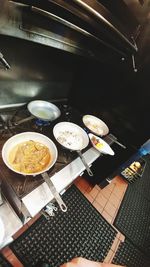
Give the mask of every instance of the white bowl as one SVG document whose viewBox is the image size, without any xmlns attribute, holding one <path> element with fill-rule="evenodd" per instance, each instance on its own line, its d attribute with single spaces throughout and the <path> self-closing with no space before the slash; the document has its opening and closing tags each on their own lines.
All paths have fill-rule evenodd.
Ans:
<svg viewBox="0 0 150 267">
<path fill-rule="evenodd" d="M 8 139 L 5 143 L 2 149 L 2 157 L 4 162 L 8 168 L 17 173 L 24 175 L 32 175 L 34 176 L 40 174 L 49 170 L 55 163 L 57 159 L 58 153 L 57 149 L 53 141 L 46 136 L 42 134 L 34 132 L 22 132 L 24 133 L 17 134 Z M 36 142 L 39 142 L 48 147 L 49 150 L 51 155 L 51 160 L 49 164 L 43 171 L 34 173 L 25 173 L 14 170 L 10 163 L 9 162 L 9 156 L 10 152 L 14 147 L 20 143 L 25 142 L 30 140 L 32 140 Z"/>
<path fill-rule="evenodd" d="M 107 142 L 104 141 L 104 140 L 97 136 L 90 133 L 89 132 L 89 137 L 93 146 L 94 147 L 100 152 L 104 154 L 107 154 L 113 156 L 115 154 L 111 147 L 109 146 Z M 97 145 L 95 145 L 92 139 L 94 136 L 94 140 L 95 138 L 97 142 Z M 101 144 L 99 147 L 98 144 Z"/>
</svg>

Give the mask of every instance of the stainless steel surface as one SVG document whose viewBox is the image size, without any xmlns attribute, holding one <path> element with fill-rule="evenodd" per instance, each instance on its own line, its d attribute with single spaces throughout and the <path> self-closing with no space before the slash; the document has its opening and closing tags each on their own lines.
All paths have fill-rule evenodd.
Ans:
<svg viewBox="0 0 150 267">
<path fill-rule="evenodd" d="M 61 113 L 58 107 L 55 105 L 49 102 L 41 100 L 34 100 L 29 103 L 27 107 L 30 113 L 37 118 L 41 119 L 42 120 L 48 121 L 52 121 L 58 118 L 61 114 Z"/>
<path fill-rule="evenodd" d="M 6 200 L 7 199 L 3 199 L 3 205 L 0 206 L 0 215 L 4 225 L 4 239 L 2 245 L 1 243 L 1 248 L 5 247 L 7 245 L 13 241 L 13 240 L 12 236 L 23 226 L 22 223 L 17 216 L 14 211 L 11 207 Z"/>
<path fill-rule="evenodd" d="M 10 69 L 10 66 L 6 60 L 1 52 L 0 53 L 0 61 L 6 69 Z"/>
<path fill-rule="evenodd" d="M 122 144 L 116 140 L 113 141 L 121 147 L 125 149 L 126 149 L 126 146 Z"/>
<path fill-rule="evenodd" d="M 54 197 L 58 203 L 62 211 L 65 212 L 67 211 L 67 207 L 63 200 L 62 199 L 54 186 L 54 185 L 51 180 L 47 173 L 45 172 L 46 173 L 42 173 L 42 176 L 45 181 L 47 184 Z"/>
<path fill-rule="evenodd" d="M 109 27 L 113 31 L 123 40 L 130 50 L 135 51 L 136 50 L 134 46 L 116 27 L 95 10 L 95 11 L 96 19 L 92 12 L 94 10 L 89 4 L 87 10 L 85 7 L 86 3 L 82 1 L 72 1 L 71 3 L 67 3 L 64 1 L 48 1 L 46 7 L 41 3 L 31 2 L 31 5 L 26 5 L 26 1 L 20 1 L 25 3 L 20 4 L 19 1 L 9 1 L 8 4 L 9 17 L 5 16 L 5 20 L 1 22 L 5 25 L 0 30 L 1 34 L 7 35 L 28 40 L 70 52 L 76 54 L 82 55 L 100 60 L 100 50 L 102 49 L 101 44 L 120 54 L 125 56 L 124 50 L 118 48 L 118 46 L 112 44 L 111 40 L 108 41 L 107 38 L 102 37 L 98 24 L 102 22 Z M 76 3 L 80 3 L 84 9 L 82 12 Z M 63 13 L 60 12 L 61 8 L 63 9 Z M 101 19 L 97 22 L 97 17 Z M 88 13 L 90 9 L 90 17 Z M 40 23 L 36 23 L 36 21 L 40 21 Z M 94 45 L 90 45 L 92 41 Z M 108 31 L 107 35 L 110 37 Z M 8 13 L 5 9 L 6 14 Z"/>
<path fill-rule="evenodd" d="M 0 207 L 3 203 L 2 195 L 1 186 L 1 180 L 0 182 Z"/>
<path fill-rule="evenodd" d="M 114 46 L 103 40 L 93 34 L 92 34 L 86 30 L 66 20 L 51 13 L 36 7 L 32 7 L 32 9 L 33 11 L 48 17 L 52 18 L 57 21 L 65 25 L 70 28 L 72 28 L 72 29 L 77 31 L 88 37 L 93 39 L 94 40 L 115 51 L 120 54 L 125 56 L 125 53 L 121 51 Z M 69 46 L 69 43 L 68 44 Z M 70 45 L 71 47 L 71 44 Z M 76 47 L 77 49 L 77 46 Z M 79 50 L 79 47 L 78 48 Z"/>
<path fill-rule="evenodd" d="M 92 36 L 92 34 L 91 34 L 87 31 L 70 22 L 54 14 L 41 9 L 36 7 L 31 7 L 31 9 L 35 12 L 39 14 L 41 14 L 47 17 L 52 18 L 57 21 L 69 27 L 82 33 L 85 35 L 90 36 Z"/>
<path fill-rule="evenodd" d="M 82 6 L 80 7 L 84 7 L 86 10 L 94 15 L 101 21 L 106 25 L 112 29 L 110 30 L 112 30 L 123 40 L 131 47 L 133 51 L 137 52 L 138 51 L 137 46 L 136 46 L 127 39 L 125 35 L 124 35 L 106 19 L 98 12 L 88 4 L 87 5 L 86 1 L 78 0 L 73 0 L 78 3 L 80 3 L 78 4 Z"/>
<path fill-rule="evenodd" d="M 132 63 L 134 72 L 137 72 L 138 71 L 135 63 L 135 57 L 136 56 L 132 55 Z"/>
<path fill-rule="evenodd" d="M 16 126 L 26 122 L 30 120 L 34 119 L 34 116 L 30 116 L 26 118 L 18 121 L 13 124 L 16 125 Z"/>
<path fill-rule="evenodd" d="M 119 142 L 115 136 L 111 134 L 109 134 L 109 139 L 110 139 L 115 143 L 119 145 L 121 147 L 125 149 L 126 149 L 126 146 Z"/>
<path fill-rule="evenodd" d="M 51 18 L 49 17 L 46 24 L 50 26 L 48 31 L 44 21 L 43 17 L 45 17 L 46 12 L 42 11 L 36 11 L 40 9 L 29 6 L 27 9 L 26 5 L 21 5 L 13 1 L 9 1 L 8 10 L 5 10 L 6 15 L 2 22 L 4 25 L 4 27 L 0 29 L 1 34 L 7 35 L 28 40 L 48 46 L 70 52 L 74 54 L 80 54 L 90 55 L 89 51 L 86 49 L 82 43 L 82 36 L 76 36 L 74 30 L 80 33 L 86 34 L 86 29 L 85 31 L 81 29 L 77 26 L 75 30 L 74 26 L 70 28 L 71 23 L 68 22 L 67 27 L 63 24 L 64 20 L 62 19 L 61 23 L 58 24 L 58 17 L 56 21 L 56 19 L 55 14 L 52 14 Z M 40 27 L 33 24 L 39 24 L 34 22 L 34 16 L 36 20 L 40 20 Z M 9 11 L 10 13 L 9 17 L 6 16 Z M 58 25 L 54 25 L 55 20 Z M 51 23 L 54 27 L 51 29 Z"/>
<path fill-rule="evenodd" d="M 88 174 L 90 175 L 88 176 L 93 176 L 93 173 L 89 167 L 85 159 L 80 150 L 77 151 L 77 152 L 83 163 L 86 169 Z"/>
</svg>

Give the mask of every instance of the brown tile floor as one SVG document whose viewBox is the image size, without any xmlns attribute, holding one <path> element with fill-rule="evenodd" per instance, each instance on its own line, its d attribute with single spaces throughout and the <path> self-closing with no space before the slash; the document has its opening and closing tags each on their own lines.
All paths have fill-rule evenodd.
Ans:
<svg viewBox="0 0 150 267">
<path fill-rule="evenodd" d="M 113 224 L 115 218 L 126 190 L 127 188 L 127 184 L 121 177 L 117 176 L 116 176 L 109 185 L 102 189 L 98 186 L 97 185 L 93 187 L 84 177 L 78 177 L 75 182 L 75 184 L 85 196 L 93 205 L 106 220 L 111 224 Z M 117 237 L 116 237 L 108 254 L 104 261 L 105 262 L 110 263 L 118 247 L 120 242 L 124 240 L 124 236 L 118 231 Z M 13 253 L 9 247 L 5 247 L 2 251 L 3 254 L 11 264 L 15 267 L 23 267 L 23 266 Z M 40 214 L 39 214 L 32 219 L 17 232 L 13 237 L 16 238 L 20 235 L 26 230 L 39 218 Z"/>
</svg>

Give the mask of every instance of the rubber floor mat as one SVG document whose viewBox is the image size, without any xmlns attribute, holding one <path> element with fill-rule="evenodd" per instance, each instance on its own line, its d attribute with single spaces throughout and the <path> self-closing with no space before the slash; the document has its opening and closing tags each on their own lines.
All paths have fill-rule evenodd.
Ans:
<svg viewBox="0 0 150 267">
<path fill-rule="evenodd" d="M 143 174 L 141 178 L 136 181 L 135 183 L 130 185 L 133 189 L 133 190 L 137 190 L 144 198 L 150 201 L 150 161 L 147 159 L 145 159 L 146 163 L 146 166 Z"/>
<path fill-rule="evenodd" d="M 129 241 L 125 240 L 124 242 L 120 243 L 120 244 L 116 253 L 113 259 L 112 263 L 117 264 L 118 264 L 129 267 L 150 267 L 150 262 L 148 258 L 138 249 L 132 245 Z"/>
<path fill-rule="evenodd" d="M 114 222 L 115 227 L 127 237 L 131 242 L 144 251 L 148 255 L 150 255 L 150 226 L 149 228 L 150 222 L 150 202 L 142 196 L 139 192 L 135 190 L 130 186 L 128 186 L 128 188 L 126 192 L 118 213 Z"/>
<path fill-rule="evenodd" d="M 12 266 L 5 258 L 1 253 L 0 255 L 0 267 L 12 267 Z"/>
<path fill-rule="evenodd" d="M 38 266 L 38 263 L 44 262 L 48 264 L 52 267 L 60 266 L 62 263 L 66 262 L 75 257 L 81 256 L 92 260 L 103 261 L 111 247 L 112 244 L 117 233 L 114 229 L 97 211 L 91 204 L 81 193 L 73 184 L 62 197 L 68 208 L 67 212 L 65 213 L 59 210 L 56 212 L 54 217 L 50 217 L 48 221 L 43 215 L 24 233 L 10 245 L 11 248 L 22 263 L 26 266 Z"/>
</svg>

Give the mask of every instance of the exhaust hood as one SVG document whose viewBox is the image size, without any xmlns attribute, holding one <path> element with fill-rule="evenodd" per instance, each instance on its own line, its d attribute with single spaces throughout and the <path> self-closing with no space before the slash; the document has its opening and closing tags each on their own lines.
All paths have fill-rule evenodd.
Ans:
<svg viewBox="0 0 150 267">
<path fill-rule="evenodd" d="M 3 35 L 13 36 L 59 49 L 72 53 L 106 61 L 111 57 L 113 53 L 124 57 L 135 54 L 137 52 L 137 48 L 132 37 L 113 15 L 99 2 L 95 0 L 92 1 L 88 0 L 74 0 L 70 1 L 62 0 L 22 0 L 8 1 L 4 0 L 1 2 L 7 2 L 3 13 L 0 18 L 0 34 Z"/>
</svg>

